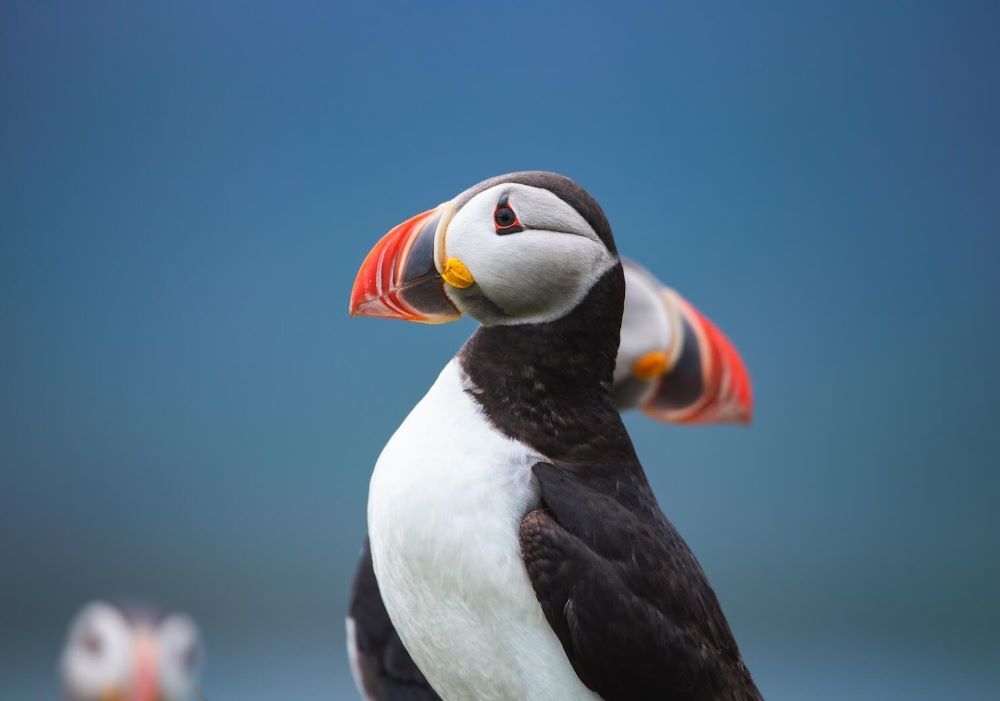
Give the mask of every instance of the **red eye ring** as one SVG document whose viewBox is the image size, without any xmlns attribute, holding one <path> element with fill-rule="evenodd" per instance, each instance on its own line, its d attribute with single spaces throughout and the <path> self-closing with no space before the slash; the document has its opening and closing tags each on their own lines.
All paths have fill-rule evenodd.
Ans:
<svg viewBox="0 0 1000 701">
<path fill-rule="evenodd" d="M 508 203 L 508 196 L 504 195 L 497 203 L 494 213 L 494 224 L 497 235 L 505 235 L 520 232 L 524 230 L 517 215 Z"/>
</svg>

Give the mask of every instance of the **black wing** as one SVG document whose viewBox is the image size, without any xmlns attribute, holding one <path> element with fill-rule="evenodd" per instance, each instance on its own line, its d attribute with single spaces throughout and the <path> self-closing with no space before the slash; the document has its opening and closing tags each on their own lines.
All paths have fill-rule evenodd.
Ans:
<svg viewBox="0 0 1000 701">
<path fill-rule="evenodd" d="M 440 697 L 432 689 L 401 642 L 385 609 L 374 572 L 369 543 L 366 539 L 355 579 L 349 608 L 348 627 L 348 643 L 354 675 L 362 697 L 367 701 L 440 701 Z"/>
<path fill-rule="evenodd" d="M 743 661 L 715 595 L 691 551 L 660 510 L 639 467 L 624 473 L 620 467 L 588 466 L 582 470 L 540 462 L 532 468 L 540 486 L 542 507 L 528 514 L 519 526 L 522 552 L 529 577 L 547 619 L 581 680 L 607 701 L 641 701 L 647 699 L 678 701 L 760 701 L 760 696 Z"/>
</svg>

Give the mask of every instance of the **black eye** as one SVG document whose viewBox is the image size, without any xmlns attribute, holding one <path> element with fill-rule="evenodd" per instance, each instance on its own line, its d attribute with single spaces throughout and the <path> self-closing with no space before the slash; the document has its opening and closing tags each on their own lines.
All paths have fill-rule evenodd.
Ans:
<svg viewBox="0 0 1000 701">
<path fill-rule="evenodd" d="M 497 235 L 504 235 L 523 231 L 523 227 L 514 211 L 508 204 L 508 198 L 506 195 L 501 198 L 496 207 L 494 214 L 494 221 Z"/>
<path fill-rule="evenodd" d="M 81 646 L 86 653 L 91 656 L 99 656 L 103 650 L 103 640 L 99 633 L 92 628 L 88 628 L 82 634 L 79 641 Z"/>
<path fill-rule="evenodd" d="M 200 661 L 200 646 L 196 643 L 192 642 L 184 647 L 180 654 L 180 661 L 183 668 L 189 672 L 192 672 L 198 668 Z"/>
<path fill-rule="evenodd" d="M 501 207 L 503 208 L 498 208 L 495 214 L 495 221 L 497 226 L 501 228 L 506 228 L 512 226 L 516 221 L 516 216 L 510 207 Z"/>
</svg>

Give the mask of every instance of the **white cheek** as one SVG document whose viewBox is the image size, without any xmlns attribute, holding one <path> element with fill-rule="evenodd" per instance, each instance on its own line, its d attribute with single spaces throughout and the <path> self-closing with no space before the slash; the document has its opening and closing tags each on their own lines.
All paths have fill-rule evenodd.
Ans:
<svg viewBox="0 0 1000 701">
<path fill-rule="evenodd" d="M 581 215 L 568 204 L 547 190 L 518 184 L 502 184 L 478 194 L 462 206 L 448 225 L 444 245 L 446 256 L 460 259 L 469 269 L 481 293 L 504 313 L 501 319 L 492 319 L 489 323 L 534 323 L 554 320 L 565 315 L 577 305 L 596 282 L 617 262 Z M 522 232 L 504 235 L 496 234 L 493 218 L 498 199 L 507 194 L 511 206 L 527 228 Z M 450 296 L 461 309 L 463 292 L 451 289 Z"/>
<path fill-rule="evenodd" d="M 662 351 L 669 354 L 672 344 L 672 333 L 671 322 L 659 282 L 644 272 L 637 271 L 627 262 L 624 266 L 626 286 L 626 292 L 619 350 L 614 377 L 617 384 L 631 376 L 635 361 L 650 351 Z"/>
<path fill-rule="evenodd" d="M 61 670 L 65 687 L 71 698 L 94 698 L 110 688 L 123 689 L 130 681 L 133 658 L 132 638 L 129 626 L 117 611 L 105 605 L 94 605 L 84 610 L 74 625 L 61 662 Z M 79 641 L 79 634 L 83 628 L 89 628 L 100 640 L 100 650 L 90 651 Z"/>
<path fill-rule="evenodd" d="M 159 669 L 160 681 L 164 698 L 168 701 L 185 701 L 194 697 L 200 669 L 201 646 L 199 633 L 194 623 L 186 616 L 175 615 L 168 618 L 161 624 L 159 632 L 159 648 L 160 652 Z M 184 662 L 188 650 L 194 650 L 198 660 L 192 668 Z"/>
<path fill-rule="evenodd" d="M 85 698 L 93 698 L 111 688 L 123 688 L 128 684 L 131 664 L 130 656 L 124 651 L 109 652 L 104 659 L 97 660 L 78 650 L 69 653 L 63 663 L 63 673 L 67 689 L 74 697 Z"/>
<path fill-rule="evenodd" d="M 571 234 L 531 230 L 503 237 L 496 236 L 478 251 L 470 251 L 470 268 L 488 298 L 519 323 L 551 320 L 563 316 L 575 307 L 614 262 L 603 245 L 584 237 Z"/>
</svg>

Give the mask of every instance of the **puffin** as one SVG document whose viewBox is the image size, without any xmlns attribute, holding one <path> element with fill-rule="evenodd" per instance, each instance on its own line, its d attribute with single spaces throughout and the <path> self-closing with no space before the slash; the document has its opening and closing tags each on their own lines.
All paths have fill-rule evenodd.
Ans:
<svg viewBox="0 0 1000 701">
<path fill-rule="evenodd" d="M 194 701 L 197 697 L 203 647 L 198 627 L 188 615 L 174 613 L 167 616 L 149 607 L 121 606 L 102 601 L 94 601 L 83 606 L 73 619 L 66 638 L 59 667 L 64 696 L 69 701 Z"/>
<path fill-rule="evenodd" d="M 626 290 L 613 383 L 613 401 L 620 412 L 638 408 L 655 420 L 673 424 L 749 423 L 752 415 L 752 396 L 746 366 L 730 340 L 703 314 L 674 289 L 666 285 L 636 261 L 621 258 Z M 432 701 L 440 698 L 427 682 L 399 639 L 385 608 L 374 573 L 369 542 L 365 539 L 353 583 L 346 621 L 346 639 L 351 672 L 360 695 L 366 701 Z"/>
<path fill-rule="evenodd" d="M 751 423 L 753 400 L 751 384 L 744 361 L 729 338 L 706 316 L 674 289 L 666 285 L 638 263 L 622 258 L 622 264 L 626 285 L 620 340 L 613 378 L 613 399 L 621 411 L 636 408 L 655 420 L 672 424 Z"/>
<path fill-rule="evenodd" d="M 468 314 L 480 324 L 386 444 L 375 465 L 369 488 L 368 527 L 373 569 L 381 597 L 397 636 L 428 684 L 443 699 L 525 700 L 760 699 L 719 603 L 695 557 L 657 504 L 614 401 L 613 383 L 625 297 L 625 275 L 608 222 L 598 203 L 574 181 L 553 173 L 529 171 L 490 178 L 388 232 L 365 258 L 351 293 L 350 314 L 440 323 Z"/>
</svg>

